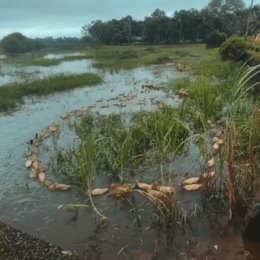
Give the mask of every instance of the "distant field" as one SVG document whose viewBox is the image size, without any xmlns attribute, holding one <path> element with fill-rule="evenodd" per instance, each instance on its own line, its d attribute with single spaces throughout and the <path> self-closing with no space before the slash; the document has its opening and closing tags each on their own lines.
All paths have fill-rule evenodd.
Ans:
<svg viewBox="0 0 260 260">
<path fill-rule="evenodd" d="M 214 57 L 216 53 L 216 50 L 210 50 L 206 49 L 204 44 L 193 44 L 191 45 L 138 45 L 116 46 L 103 46 L 95 48 L 86 48 L 86 52 L 92 56 L 95 61 L 94 66 L 100 68 L 115 70 L 120 69 L 131 69 L 142 65 L 161 64 L 167 62 L 171 62 L 176 63 L 180 62 L 197 64 L 199 60 L 207 58 Z"/>
</svg>

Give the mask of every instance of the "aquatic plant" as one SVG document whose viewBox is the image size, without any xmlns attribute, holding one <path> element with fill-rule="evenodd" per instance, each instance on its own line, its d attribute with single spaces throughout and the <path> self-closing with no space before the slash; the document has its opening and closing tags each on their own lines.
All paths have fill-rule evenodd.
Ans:
<svg viewBox="0 0 260 260">
<path fill-rule="evenodd" d="M 4 111 L 10 109 L 14 109 L 20 104 L 24 102 L 24 97 L 32 95 L 37 95 L 37 96 L 49 94 L 55 92 L 67 90 L 78 87 L 91 86 L 97 85 L 97 84 L 101 83 L 102 79 L 99 75 L 92 73 L 84 73 L 82 74 L 62 74 L 43 79 L 39 79 L 31 82 L 16 83 L 5 85 L 0 88 L 0 110 Z"/>
</svg>

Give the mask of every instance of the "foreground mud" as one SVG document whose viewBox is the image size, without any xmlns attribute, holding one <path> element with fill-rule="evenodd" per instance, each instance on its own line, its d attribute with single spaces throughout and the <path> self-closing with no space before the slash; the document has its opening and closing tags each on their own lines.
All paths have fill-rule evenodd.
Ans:
<svg viewBox="0 0 260 260">
<path fill-rule="evenodd" d="M 0 260 L 37 260 L 41 259 L 56 260 L 75 260 L 80 259 L 71 252 L 69 251 L 62 251 L 62 249 L 51 244 L 38 239 L 29 235 L 25 233 L 12 228 L 4 224 L 0 224 Z"/>
</svg>

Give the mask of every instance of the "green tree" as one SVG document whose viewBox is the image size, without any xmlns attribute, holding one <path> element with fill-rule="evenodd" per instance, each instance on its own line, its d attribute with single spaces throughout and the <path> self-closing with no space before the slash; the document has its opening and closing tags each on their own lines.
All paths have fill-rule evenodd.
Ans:
<svg viewBox="0 0 260 260">
<path fill-rule="evenodd" d="M 25 36 L 18 32 L 15 32 L 4 37 L 1 42 L 1 45 L 4 52 L 10 54 L 16 54 L 29 52 L 39 48 L 39 43 Z"/>
<path fill-rule="evenodd" d="M 210 33 L 207 39 L 207 47 L 209 48 L 213 48 L 220 47 L 221 44 L 226 41 L 227 35 L 225 33 L 221 32 L 217 31 L 219 30 L 214 30 L 214 31 Z"/>
</svg>

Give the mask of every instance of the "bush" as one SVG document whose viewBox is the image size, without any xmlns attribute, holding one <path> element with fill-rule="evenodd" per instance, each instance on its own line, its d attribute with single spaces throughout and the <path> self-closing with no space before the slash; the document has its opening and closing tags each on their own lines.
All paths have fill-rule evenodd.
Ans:
<svg viewBox="0 0 260 260">
<path fill-rule="evenodd" d="M 30 52 L 37 49 L 40 49 L 40 43 L 32 39 L 28 38 L 20 33 L 16 32 L 8 35 L 3 38 L 1 42 L 1 46 L 4 52 L 8 54 L 16 54 Z"/>
<path fill-rule="evenodd" d="M 226 60 L 230 60 L 237 61 L 246 60 L 249 56 L 247 49 L 248 47 L 244 39 L 240 37 L 231 37 L 225 41 L 221 46 L 220 49 L 220 53 L 221 57 L 224 61 Z"/>
<path fill-rule="evenodd" d="M 228 36 L 224 33 L 217 30 L 215 30 L 209 34 L 207 39 L 206 44 L 207 48 L 215 48 L 220 47 L 222 43 L 226 41 L 227 37 Z"/>
</svg>

